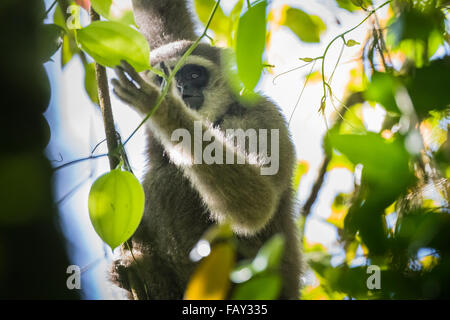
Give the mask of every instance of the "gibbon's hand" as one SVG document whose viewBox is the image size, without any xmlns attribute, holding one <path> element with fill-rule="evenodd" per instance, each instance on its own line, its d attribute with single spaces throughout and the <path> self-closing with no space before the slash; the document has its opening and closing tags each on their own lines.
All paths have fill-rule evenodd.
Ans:
<svg viewBox="0 0 450 320">
<path fill-rule="evenodd" d="M 145 80 L 136 72 L 132 66 L 125 61 L 121 60 L 121 65 L 115 68 L 115 72 L 118 78 L 112 80 L 113 92 L 125 103 L 137 109 L 141 113 L 145 115 L 149 113 L 155 106 L 159 96 L 160 96 L 160 89 L 155 85 Z"/>
</svg>

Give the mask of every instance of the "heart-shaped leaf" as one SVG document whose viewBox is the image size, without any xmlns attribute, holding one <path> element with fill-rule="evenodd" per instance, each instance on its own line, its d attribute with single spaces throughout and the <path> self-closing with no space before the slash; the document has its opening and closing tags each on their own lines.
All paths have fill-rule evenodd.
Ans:
<svg viewBox="0 0 450 320">
<path fill-rule="evenodd" d="M 133 234 L 137 228 L 141 220 L 144 211 L 145 197 L 143 189 L 141 185 L 135 176 L 129 172 L 116 169 L 99 177 L 92 186 L 89 194 L 88 205 L 90 218 L 95 230 L 100 237 L 113 249 L 129 239 Z"/>
</svg>

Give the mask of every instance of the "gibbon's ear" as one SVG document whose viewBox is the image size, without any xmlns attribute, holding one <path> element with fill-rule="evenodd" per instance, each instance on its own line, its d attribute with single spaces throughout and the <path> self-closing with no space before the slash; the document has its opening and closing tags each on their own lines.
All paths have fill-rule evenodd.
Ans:
<svg viewBox="0 0 450 320">
<path fill-rule="evenodd" d="M 182 0 L 132 0 L 134 14 L 136 22 L 140 32 L 147 38 L 151 50 L 157 49 L 163 45 L 180 40 L 195 40 L 196 36 L 194 30 L 194 25 L 187 7 L 186 1 Z"/>
</svg>

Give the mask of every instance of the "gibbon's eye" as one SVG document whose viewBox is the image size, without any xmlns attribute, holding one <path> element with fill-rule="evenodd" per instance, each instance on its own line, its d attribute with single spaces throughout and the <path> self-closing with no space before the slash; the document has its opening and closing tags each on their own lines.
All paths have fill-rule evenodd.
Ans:
<svg viewBox="0 0 450 320">
<path fill-rule="evenodd" d="M 191 86 L 199 89 L 203 88 L 207 85 L 209 77 L 208 71 L 205 67 L 198 65 L 191 64 L 187 64 L 180 69 L 177 74 L 176 79 L 178 83 L 184 86 Z"/>
</svg>

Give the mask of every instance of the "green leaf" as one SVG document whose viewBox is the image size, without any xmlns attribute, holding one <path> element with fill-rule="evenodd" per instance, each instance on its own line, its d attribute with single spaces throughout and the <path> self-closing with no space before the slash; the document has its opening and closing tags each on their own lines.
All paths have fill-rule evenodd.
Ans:
<svg viewBox="0 0 450 320">
<path fill-rule="evenodd" d="M 450 102 L 449 86 L 450 82 L 450 56 L 448 56 L 432 61 L 429 65 L 422 68 L 416 69 L 411 78 L 406 80 L 406 85 L 417 113 L 422 117 L 428 116 L 428 112 L 432 110 L 445 110 L 449 108 Z"/>
<path fill-rule="evenodd" d="M 367 100 L 377 102 L 384 106 L 386 110 L 395 113 L 400 113 L 397 105 L 395 99 L 395 93 L 399 85 L 399 81 L 396 77 L 389 73 L 374 72 L 370 80 L 370 84 L 364 94 L 364 95 Z"/>
<path fill-rule="evenodd" d="M 411 211 L 401 219 L 398 225 L 398 229 L 395 235 L 395 245 L 400 252 L 408 250 L 413 253 L 417 252 L 422 247 L 430 247 L 448 252 L 448 245 L 450 242 L 450 233 L 448 232 L 450 225 L 450 215 L 446 212 L 441 212 L 435 209 L 428 209 L 421 208 Z"/>
<path fill-rule="evenodd" d="M 104 66 L 109 67 L 115 67 L 119 65 L 121 60 L 125 60 L 129 63 L 139 72 L 150 68 L 149 61 L 149 53 L 150 51 L 148 43 L 144 36 L 137 31 L 130 27 L 118 22 L 106 21 L 97 21 L 77 31 L 77 40 L 80 48 L 94 58 L 95 61 Z"/>
<path fill-rule="evenodd" d="M 351 0 L 336 0 L 337 3 L 339 7 L 347 10 L 348 11 L 352 12 L 360 9 L 359 7 L 354 5 Z"/>
<path fill-rule="evenodd" d="M 387 141 L 377 134 L 369 132 L 363 135 L 350 134 L 344 135 L 340 135 L 330 131 L 328 138 L 332 146 L 347 157 L 351 161 L 355 164 L 363 164 L 363 176 L 382 193 L 397 193 L 402 191 L 411 181 L 411 172 L 409 168 L 409 155 L 400 139 L 392 141 Z"/>
<path fill-rule="evenodd" d="M 308 172 L 309 168 L 308 162 L 304 161 L 305 160 L 302 160 L 298 161 L 294 170 L 294 174 L 293 185 L 294 191 L 296 192 L 299 186 L 302 176 Z"/>
<path fill-rule="evenodd" d="M 355 104 L 347 109 L 344 116 L 339 128 L 339 133 L 343 134 L 348 133 L 355 133 L 360 134 L 366 131 L 363 120 L 363 104 Z"/>
<path fill-rule="evenodd" d="M 110 11 L 113 0 L 90 0 L 91 5 L 95 11 L 96 12 L 107 19 L 110 20 Z"/>
<path fill-rule="evenodd" d="M 120 22 L 127 25 L 135 25 L 134 16 L 131 10 L 123 10 L 117 13 L 110 9 L 113 4 L 113 0 L 91 0 L 90 2 L 95 11 L 102 16 L 108 20 Z"/>
<path fill-rule="evenodd" d="M 320 42 L 320 37 L 322 33 L 326 30 L 326 26 L 320 17 L 314 15 L 310 15 L 299 9 L 290 7 L 286 7 L 284 10 L 284 17 L 282 25 L 286 26 L 292 30 L 301 41 L 311 43 L 316 43 Z"/>
<path fill-rule="evenodd" d="M 347 47 L 351 47 L 356 45 L 360 45 L 360 43 L 352 39 L 348 40 L 345 44 Z"/>
<path fill-rule="evenodd" d="M 129 239 L 133 234 L 137 228 L 143 215 L 145 199 L 144 191 L 141 185 L 134 175 L 129 172 L 116 169 L 99 177 L 93 184 L 89 193 L 88 206 L 90 219 L 97 234 L 113 249 Z"/>
<path fill-rule="evenodd" d="M 84 64 L 85 75 L 84 78 L 84 84 L 86 92 L 88 95 L 90 99 L 94 104 L 99 105 L 98 92 L 98 88 L 96 78 L 95 67 L 95 63 Z"/>
<path fill-rule="evenodd" d="M 253 269 L 257 272 L 263 272 L 263 271 L 276 269 L 278 268 L 283 255 L 285 239 L 281 234 L 276 234 L 266 242 L 262 248 L 259 251 L 252 263 Z"/>
<path fill-rule="evenodd" d="M 53 20 L 54 24 L 55 24 L 66 30 L 68 30 L 66 24 L 63 13 L 61 8 L 58 3 L 53 14 Z"/>
<path fill-rule="evenodd" d="M 344 220 L 349 208 L 349 202 L 350 204 L 352 198 L 352 194 L 339 193 L 335 198 L 332 204 L 331 209 L 331 213 L 329 217 L 328 217 L 326 221 L 340 229 L 344 228 Z"/>
<path fill-rule="evenodd" d="M 63 42 L 63 37 L 66 31 L 61 27 L 55 24 L 45 24 L 41 26 L 40 41 L 40 49 L 39 56 L 43 62 L 49 61 L 55 53 L 61 46 Z"/>
<path fill-rule="evenodd" d="M 422 11 L 416 8 L 412 8 L 402 12 L 398 18 L 394 19 L 392 24 L 388 27 L 388 37 L 393 39 L 394 45 L 398 45 L 401 41 L 409 39 L 414 40 L 420 40 L 426 42 L 435 29 L 441 34 L 445 31 L 445 17 L 441 10 L 435 8 L 430 10 Z"/>
<path fill-rule="evenodd" d="M 236 38 L 236 59 L 239 79 L 240 78 L 246 89 L 252 91 L 256 86 L 260 78 L 263 67 L 263 55 L 265 47 L 266 23 L 266 11 L 267 1 L 261 1 L 250 8 L 243 15 L 239 21 Z"/>
<path fill-rule="evenodd" d="M 372 0 L 351 0 L 351 1 L 355 6 L 363 8 L 367 8 L 372 4 Z"/>
<path fill-rule="evenodd" d="M 276 234 L 266 242 L 258 252 L 256 256 L 253 260 L 245 260 L 240 262 L 230 275 L 231 279 L 234 283 L 241 283 L 246 282 L 254 277 L 258 277 L 269 272 L 278 271 L 283 254 L 284 248 L 284 237 L 280 234 Z"/>
<path fill-rule="evenodd" d="M 262 274 L 243 283 L 239 284 L 233 292 L 231 299 L 236 300 L 273 300 L 279 297 L 281 290 L 281 284 L 282 286 L 281 278 L 279 274 Z"/>
<path fill-rule="evenodd" d="M 220 6 L 219 6 L 216 11 L 209 27 L 209 29 L 213 31 L 216 35 L 221 35 L 226 36 L 228 31 L 228 19 L 223 12 Z M 198 16 L 201 22 L 206 25 L 213 9 L 215 5 L 216 1 L 212 0 L 194 0 L 195 9 Z"/>
<path fill-rule="evenodd" d="M 229 47 L 235 47 L 236 38 L 235 36 L 237 32 L 238 25 L 240 16 L 243 6 L 243 0 L 238 0 L 238 1 L 233 8 L 230 14 L 229 19 L 229 27 L 227 36 L 228 42 L 229 43 L 227 43 Z"/>
<path fill-rule="evenodd" d="M 352 172 L 354 171 L 354 169 L 355 165 L 350 161 L 345 156 L 340 153 L 338 153 L 334 150 L 333 149 L 332 157 L 328 165 L 327 170 L 328 171 L 330 171 L 334 169 L 340 169 L 344 168 Z"/>
<path fill-rule="evenodd" d="M 80 49 L 78 48 L 76 43 L 72 35 L 66 34 L 63 39 L 63 42 L 61 52 L 61 66 L 62 68 L 72 59 L 74 55 L 80 52 Z"/>
</svg>

